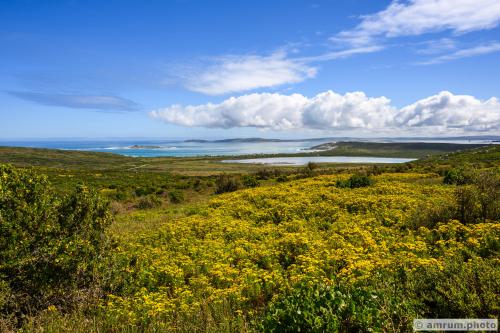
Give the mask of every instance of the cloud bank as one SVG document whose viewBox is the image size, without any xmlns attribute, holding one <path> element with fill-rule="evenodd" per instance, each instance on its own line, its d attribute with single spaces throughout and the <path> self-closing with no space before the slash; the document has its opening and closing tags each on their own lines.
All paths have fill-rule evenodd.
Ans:
<svg viewBox="0 0 500 333">
<path fill-rule="evenodd" d="M 394 107 L 387 97 L 368 97 L 364 92 L 353 92 L 342 95 L 329 90 L 309 98 L 299 94 L 285 95 L 274 93 L 256 93 L 229 98 L 217 104 L 210 103 L 198 105 L 175 105 L 150 112 L 151 116 L 169 123 L 189 127 L 223 128 L 250 127 L 277 130 L 312 129 L 331 131 L 347 131 L 360 130 L 372 133 L 389 131 L 408 132 L 415 130 L 421 131 L 450 132 L 464 133 L 469 132 L 491 132 L 500 130 L 500 103 L 496 97 L 483 101 L 467 95 L 457 95 L 444 91 L 401 108 Z"/>
<path fill-rule="evenodd" d="M 140 109 L 138 104 L 130 100 L 116 96 L 106 95 L 83 95 L 71 94 L 49 93 L 34 92 L 10 91 L 9 94 L 18 98 L 44 105 L 53 106 L 73 108 L 92 109 L 106 111 L 136 111 Z"/>
</svg>

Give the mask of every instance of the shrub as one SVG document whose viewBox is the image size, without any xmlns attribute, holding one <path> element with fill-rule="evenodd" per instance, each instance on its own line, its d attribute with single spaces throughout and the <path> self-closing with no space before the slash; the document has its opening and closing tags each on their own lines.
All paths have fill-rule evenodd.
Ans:
<svg viewBox="0 0 500 333">
<path fill-rule="evenodd" d="M 498 175 L 492 172 L 487 171 L 479 173 L 475 179 L 474 183 L 477 188 L 479 193 L 478 198 L 480 209 L 480 217 L 483 222 L 488 219 L 493 220 L 500 220 L 500 179 Z"/>
<path fill-rule="evenodd" d="M 479 193 L 476 187 L 471 185 L 463 185 L 456 188 L 454 193 L 457 206 L 458 217 L 462 223 L 471 223 L 475 222 L 479 215 L 479 208 L 478 197 Z"/>
<path fill-rule="evenodd" d="M 136 196 L 144 196 L 152 194 L 155 192 L 155 189 L 151 187 L 141 187 L 136 189 L 135 188 L 135 192 Z"/>
<path fill-rule="evenodd" d="M 288 179 L 287 175 L 281 174 L 283 175 L 279 175 L 276 179 L 277 182 L 286 182 Z"/>
<path fill-rule="evenodd" d="M 256 177 L 251 175 L 246 175 L 242 177 L 243 186 L 251 188 L 258 187 L 260 184 Z"/>
<path fill-rule="evenodd" d="M 200 179 L 198 178 L 196 178 L 193 183 L 192 186 L 193 190 L 197 191 L 197 192 L 201 190 L 202 188 L 202 183 Z"/>
<path fill-rule="evenodd" d="M 446 171 L 445 172 L 443 182 L 444 184 L 448 184 L 463 185 L 472 183 L 475 177 L 474 172 L 470 170 L 466 170 L 463 166 L 459 168 L 453 168 Z"/>
<path fill-rule="evenodd" d="M 41 176 L 30 170 L 22 170 L 0 164 L 0 284 L 3 290 L 8 290 L 9 296 L 0 305 L 2 313 L 15 313 L 20 316 L 46 308 L 48 304 L 71 306 L 76 302 L 81 303 L 84 290 L 95 290 L 99 284 L 99 273 L 109 242 L 105 231 L 111 220 L 107 202 L 102 200 L 95 192 L 82 185 L 78 186 L 70 195 L 60 198 L 54 194 L 45 176 Z"/>
<path fill-rule="evenodd" d="M 177 204 L 183 202 L 184 200 L 184 196 L 183 192 L 176 190 L 168 192 L 168 195 L 171 203 Z"/>
<path fill-rule="evenodd" d="M 456 258 L 450 258 L 442 269 L 436 268 L 418 269 L 409 278 L 413 281 L 416 298 L 422 300 L 425 308 L 424 316 L 433 316 L 439 318 L 493 318 L 498 317 L 500 307 L 498 296 L 500 289 L 500 265 L 493 260 L 482 258 L 475 258 L 465 261 L 460 256 Z"/>
<path fill-rule="evenodd" d="M 155 195 L 149 195 L 140 198 L 135 206 L 136 208 L 143 209 L 147 209 L 160 207 L 162 203 L 161 199 Z"/>
<path fill-rule="evenodd" d="M 500 219 L 500 180 L 497 174 L 490 172 L 481 172 L 475 174 L 474 178 L 470 179 L 467 184 L 458 186 L 455 190 L 455 200 L 457 205 L 458 217 L 463 223 L 484 222 L 489 219 L 494 220 Z"/>
<path fill-rule="evenodd" d="M 222 174 L 217 177 L 216 184 L 216 188 L 215 193 L 218 194 L 229 192 L 237 191 L 240 187 L 240 183 L 238 179 L 236 177 L 227 175 L 228 174 Z"/>
<path fill-rule="evenodd" d="M 316 163 L 312 162 L 308 162 L 306 166 L 307 169 L 311 171 L 312 171 L 318 168 L 320 166 Z"/>
<path fill-rule="evenodd" d="M 289 295 L 282 297 L 270 305 L 265 312 L 259 330 L 265 332 L 367 332 L 381 330 L 381 317 L 376 300 L 379 296 L 374 293 L 365 290 L 335 286 L 322 285 L 310 286 L 304 284 L 296 287 Z"/>
<path fill-rule="evenodd" d="M 266 168 L 260 168 L 256 173 L 258 179 L 261 180 L 266 180 L 270 178 L 273 174 L 272 170 L 270 170 Z"/>
<path fill-rule="evenodd" d="M 348 180 L 344 181 L 339 180 L 336 182 L 336 186 L 340 188 L 355 188 L 366 187 L 372 185 L 373 183 L 372 179 L 369 176 L 360 174 L 353 174 Z"/>
</svg>

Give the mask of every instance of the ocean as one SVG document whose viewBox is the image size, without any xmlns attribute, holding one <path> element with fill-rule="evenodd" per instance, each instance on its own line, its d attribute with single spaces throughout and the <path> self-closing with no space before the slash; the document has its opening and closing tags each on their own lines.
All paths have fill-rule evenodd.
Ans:
<svg viewBox="0 0 500 333">
<path fill-rule="evenodd" d="M 135 140 L 131 139 L 125 140 L 66 140 L 0 141 L 0 146 L 8 146 L 42 148 L 102 152 L 106 152 L 135 157 L 154 157 L 165 156 L 178 157 L 201 156 L 222 156 L 256 154 L 297 153 L 306 150 L 310 147 L 331 141 L 332 140 L 316 140 L 268 142 L 226 142 L 171 140 Z"/>
<path fill-rule="evenodd" d="M 324 143 L 335 141 L 337 139 L 326 138 L 322 139 L 312 139 L 288 141 L 214 141 L 192 140 L 170 140 L 148 139 L 104 139 L 92 140 L 88 139 L 60 140 L 0 140 L 0 146 L 9 146 L 43 148 L 86 151 L 107 152 L 136 157 L 150 157 L 165 156 L 178 157 L 201 156 L 220 156 L 262 154 L 277 154 L 281 153 L 288 154 L 311 151 L 309 148 Z M 467 143 L 492 143 L 487 140 L 466 140 L 398 139 L 363 139 L 363 141 L 386 142 L 434 142 Z M 360 139 L 342 138 L 337 141 L 361 141 Z"/>
</svg>

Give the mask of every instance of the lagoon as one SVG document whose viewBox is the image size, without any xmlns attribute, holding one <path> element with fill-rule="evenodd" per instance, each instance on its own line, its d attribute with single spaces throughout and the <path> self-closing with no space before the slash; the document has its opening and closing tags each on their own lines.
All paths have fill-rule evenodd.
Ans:
<svg viewBox="0 0 500 333">
<path fill-rule="evenodd" d="M 262 164 L 276 166 L 281 165 L 300 166 L 308 164 L 309 162 L 318 163 L 352 163 L 356 164 L 361 163 L 374 163 L 385 164 L 404 163 L 413 161 L 416 159 L 406 158 L 393 158 L 371 157 L 358 157 L 336 156 L 309 156 L 307 157 L 277 157 L 263 158 L 241 159 L 224 160 L 221 162 L 228 163 Z"/>
</svg>

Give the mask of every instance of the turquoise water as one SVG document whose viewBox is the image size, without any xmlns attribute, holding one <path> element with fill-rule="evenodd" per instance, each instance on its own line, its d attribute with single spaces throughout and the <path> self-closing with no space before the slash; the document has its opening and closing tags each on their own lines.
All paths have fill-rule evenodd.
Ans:
<svg viewBox="0 0 500 333">
<path fill-rule="evenodd" d="M 146 157 L 167 156 L 178 157 L 201 156 L 219 156 L 261 154 L 292 154 L 307 151 L 309 147 L 336 140 L 335 139 L 313 139 L 293 141 L 267 142 L 220 142 L 206 141 L 202 142 L 178 140 L 134 139 L 99 139 L 93 140 L 89 139 L 57 140 L 20 140 L 14 141 L 0 140 L 0 146 L 11 146 L 45 148 L 71 150 L 106 152 L 136 157 Z M 420 139 L 416 140 L 373 139 L 363 141 L 382 142 L 439 142 L 462 143 L 492 143 L 482 140 L 424 140 Z M 342 138 L 343 141 L 357 141 L 352 138 Z M 132 146 L 143 146 L 138 148 Z"/>
<path fill-rule="evenodd" d="M 284 165 L 299 166 L 308 164 L 309 162 L 320 163 L 381 163 L 385 164 L 394 163 L 407 163 L 416 159 L 400 158 L 392 158 L 370 157 L 355 157 L 333 156 L 312 156 L 310 157 L 281 157 L 245 159 L 235 160 L 227 160 L 221 161 L 227 163 L 239 163 L 254 164 L 279 165 Z"/>
<path fill-rule="evenodd" d="M 269 154 L 284 153 L 289 154 L 302 152 L 308 148 L 323 143 L 329 142 L 331 140 L 311 140 L 283 142 L 191 142 L 175 140 L 99 140 L 59 141 L 52 140 L 50 141 L 0 141 L 0 146 L 11 146 L 45 148 L 86 151 L 107 152 L 136 157 L 147 157 L 168 156 L 177 157 L 200 156 L 221 156 L 255 154 Z M 154 146 L 154 148 L 145 147 L 143 148 L 133 148 L 134 145 L 141 146 Z"/>
</svg>

